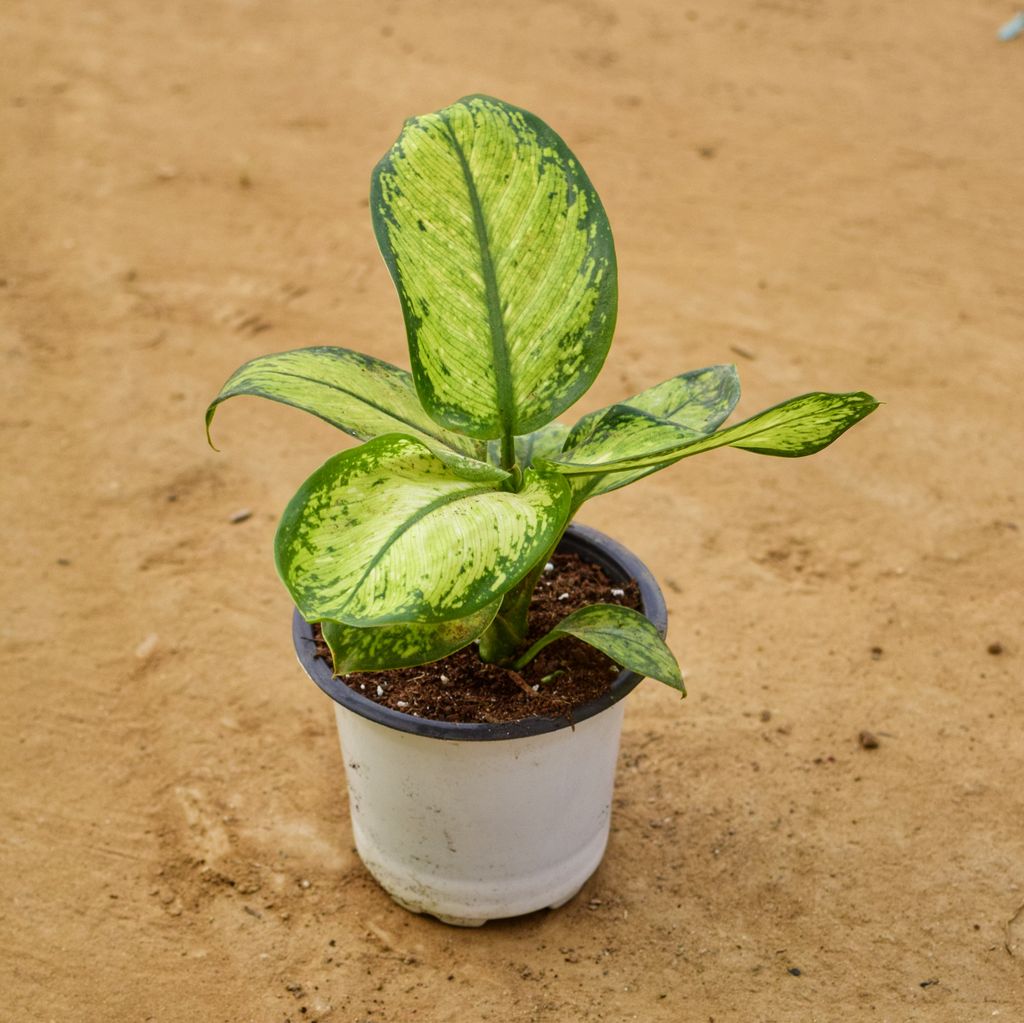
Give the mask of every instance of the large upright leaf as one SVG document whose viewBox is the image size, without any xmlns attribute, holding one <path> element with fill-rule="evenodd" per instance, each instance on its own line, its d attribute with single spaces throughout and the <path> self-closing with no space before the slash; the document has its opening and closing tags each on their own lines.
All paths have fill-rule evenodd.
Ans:
<svg viewBox="0 0 1024 1023">
<path fill-rule="evenodd" d="M 495 602 L 466 617 L 438 623 L 396 623 L 384 625 L 359 627 L 328 620 L 321 622 L 322 634 L 331 651 L 336 675 L 359 671 L 383 670 L 426 664 L 440 659 L 463 648 L 481 635 L 494 619 L 499 603 Z"/>
<path fill-rule="evenodd" d="M 379 359 L 342 348 L 320 346 L 257 357 L 235 371 L 206 411 L 207 436 L 218 406 L 231 397 L 246 395 L 262 397 L 307 411 L 362 441 L 398 431 L 421 440 L 463 477 L 500 480 L 508 474 L 485 463 L 486 451 L 481 443 L 439 426 L 423 410 L 408 372 Z"/>
<path fill-rule="evenodd" d="M 688 428 L 624 405 L 612 406 L 590 433 L 579 445 L 552 458 L 538 461 L 539 467 L 571 475 L 590 475 L 663 466 L 706 450 L 726 446 L 738 447 L 761 454 L 785 457 L 801 457 L 822 450 L 880 404 L 867 393 L 834 394 L 815 392 L 791 399 L 762 412 L 735 426 L 703 436 Z"/>
<path fill-rule="evenodd" d="M 653 678 L 679 690 L 685 697 L 685 687 L 677 661 L 653 623 L 642 614 L 630 608 L 608 604 L 595 604 L 583 607 L 569 614 L 528 649 L 515 663 L 517 668 L 523 667 L 545 647 L 561 637 L 571 635 L 602 651 L 623 667 L 642 675 Z"/>
<path fill-rule="evenodd" d="M 559 137 L 540 118 L 487 96 L 469 96 L 440 111 L 408 120 L 399 138 L 372 173 L 371 208 L 377 239 L 399 294 L 407 328 L 415 383 L 424 407 L 439 424 L 485 439 L 530 432 L 555 418 L 589 387 L 604 361 L 613 333 L 617 300 L 616 266 L 611 232 L 602 205 L 585 172 Z"/>
<path fill-rule="evenodd" d="M 274 545 L 278 569 L 299 610 L 308 621 L 331 619 L 351 625 L 381 625 L 393 622 L 439 622 L 465 617 L 486 607 L 515 585 L 545 554 L 565 526 L 569 510 L 568 488 L 563 479 L 526 470 L 520 492 L 501 491 L 495 483 L 470 482 L 457 476 L 420 441 L 393 433 L 332 457 L 301 486 L 282 517 Z"/>
<path fill-rule="evenodd" d="M 713 432 L 732 412 L 740 397 L 740 381 L 734 365 L 722 364 L 680 374 L 617 404 L 643 412 L 691 431 L 696 435 L 705 436 Z M 664 467 L 657 465 L 628 471 L 572 478 L 571 485 L 577 507 L 585 500 L 630 484 Z M 573 428 L 563 445 L 566 450 L 583 443 L 599 426 L 611 408 L 606 407 L 583 417 Z M 550 457 L 547 452 L 539 452 L 537 457 Z"/>
</svg>

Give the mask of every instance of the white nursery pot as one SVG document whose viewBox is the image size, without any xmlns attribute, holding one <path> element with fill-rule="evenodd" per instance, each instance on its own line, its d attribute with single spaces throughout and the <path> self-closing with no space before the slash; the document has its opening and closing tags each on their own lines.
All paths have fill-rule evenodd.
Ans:
<svg viewBox="0 0 1024 1023">
<path fill-rule="evenodd" d="M 393 899 L 409 910 L 432 915 L 447 923 L 469 926 L 560 905 L 572 898 L 596 869 L 607 845 L 615 771 L 624 706 L 621 701 L 642 679 L 627 670 L 618 674 L 607 694 L 575 709 L 571 719 L 536 717 L 504 724 L 452 723 L 428 720 L 382 707 L 331 676 L 331 668 L 316 656 L 312 628 L 295 612 L 293 632 L 299 661 L 310 676 L 335 702 L 356 847 L 366 867 Z M 600 564 L 614 581 L 638 580 L 644 613 L 664 635 L 667 622 L 663 597 L 651 574 L 635 556 L 594 529 L 572 525 L 558 549 Z"/>
</svg>

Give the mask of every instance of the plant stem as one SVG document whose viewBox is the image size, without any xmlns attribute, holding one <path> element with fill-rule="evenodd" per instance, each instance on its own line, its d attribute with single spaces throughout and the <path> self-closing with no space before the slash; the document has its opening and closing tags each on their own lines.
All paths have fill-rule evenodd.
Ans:
<svg viewBox="0 0 1024 1023">
<path fill-rule="evenodd" d="M 501 468 L 509 472 L 513 472 L 516 466 L 516 458 L 514 436 L 510 431 L 502 434 L 501 441 L 501 449 L 500 462 Z"/>
<path fill-rule="evenodd" d="M 514 661 L 516 654 L 524 645 L 528 629 L 528 613 L 533 593 L 546 565 L 550 561 L 564 534 L 564 529 L 550 548 L 523 580 L 505 594 L 499 611 L 491 625 L 479 639 L 479 655 L 484 662 L 508 665 Z"/>
</svg>

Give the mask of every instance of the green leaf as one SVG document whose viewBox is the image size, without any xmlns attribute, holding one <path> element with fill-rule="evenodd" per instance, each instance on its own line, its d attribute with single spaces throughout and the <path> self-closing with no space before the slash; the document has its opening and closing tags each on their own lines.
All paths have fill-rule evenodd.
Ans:
<svg viewBox="0 0 1024 1023">
<path fill-rule="evenodd" d="M 335 674 L 339 675 L 357 671 L 383 670 L 420 665 L 436 661 L 467 646 L 488 628 L 497 611 L 500 602 L 496 601 L 469 616 L 435 624 L 405 623 L 359 627 L 326 620 L 321 623 L 323 637 L 333 655 Z"/>
<path fill-rule="evenodd" d="M 553 458 L 541 460 L 538 467 L 571 475 L 588 475 L 665 466 L 686 457 L 718 447 L 732 446 L 762 454 L 786 457 L 800 457 L 812 454 L 829 445 L 848 429 L 873 411 L 880 404 L 867 393 L 834 394 L 815 392 L 788 400 L 730 428 L 702 437 L 693 430 L 624 405 L 613 406 L 581 444 Z"/>
<path fill-rule="evenodd" d="M 735 366 L 724 364 L 679 374 L 620 403 L 613 407 L 627 406 L 691 430 L 702 437 L 711 433 L 732 413 L 740 397 L 740 382 Z M 661 469 L 663 464 L 632 471 L 573 478 L 571 482 L 576 507 L 586 500 L 628 485 Z M 573 428 L 563 446 L 569 450 L 588 438 L 612 407 L 607 407 L 583 417 Z"/>
<path fill-rule="evenodd" d="M 438 426 L 421 407 L 410 373 L 381 360 L 342 348 L 319 346 L 263 356 L 246 363 L 232 374 L 206 412 L 207 435 L 219 404 L 240 394 L 262 397 L 307 411 L 360 440 L 367 440 L 395 431 L 417 438 L 466 478 L 500 480 L 508 474 L 482 460 L 487 457 L 483 444 Z"/>
<path fill-rule="evenodd" d="M 490 97 L 474 95 L 437 112 L 408 120 L 394 145 L 374 170 L 371 188 L 371 209 L 376 237 L 398 291 L 406 323 L 416 387 L 425 408 L 438 423 L 482 440 L 526 434 L 554 419 L 588 389 L 604 361 L 612 337 L 617 305 L 616 265 L 612 237 L 603 207 L 587 176 L 564 142 L 535 115 Z"/>
<path fill-rule="evenodd" d="M 309 621 L 329 619 L 356 626 L 408 622 L 438 622 L 467 617 L 495 601 L 527 574 L 564 528 L 569 509 L 568 487 L 562 479 L 526 470 L 520 492 L 505 491 L 492 482 L 471 482 L 459 477 L 418 440 L 393 433 L 332 457 L 301 486 L 282 517 L 274 546 L 278 570 L 302 615 Z"/>
<path fill-rule="evenodd" d="M 679 425 L 703 436 L 712 432 L 732 413 L 740 397 L 740 384 L 735 365 L 723 364 L 683 373 L 662 382 L 612 406 L 597 410 L 581 418 L 573 428 L 565 446 L 570 449 L 585 440 L 612 407 L 627 406 Z"/>
<path fill-rule="evenodd" d="M 526 651 L 516 662 L 516 668 L 521 668 L 546 646 L 562 636 L 571 635 L 602 651 L 623 667 L 638 674 L 661 681 L 685 694 L 685 687 L 677 661 L 654 625 L 643 615 L 632 609 L 612 604 L 597 604 L 584 607 L 570 614 Z"/>
</svg>

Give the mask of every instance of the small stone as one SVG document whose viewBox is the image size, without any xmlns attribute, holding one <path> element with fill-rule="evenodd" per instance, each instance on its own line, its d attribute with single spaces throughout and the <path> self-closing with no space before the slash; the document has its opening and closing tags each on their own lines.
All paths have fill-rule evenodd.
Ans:
<svg viewBox="0 0 1024 1023">
<path fill-rule="evenodd" d="M 801 969 L 796 967 L 791 967 L 786 971 L 792 976 L 797 977 L 802 975 Z"/>
<path fill-rule="evenodd" d="M 568 599 L 570 595 L 566 592 L 559 595 L 557 598 L 560 601 L 564 601 Z"/>
<path fill-rule="evenodd" d="M 440 680 L 442 684 L 449 684 L 450 680 L 448 676 L 442 673 L 440 676 Z"/>
<path fill-rule="evenodd" d="M 382 697 L 384 694 L 384 689 L 380 684 L 376 688 L 376 693 L 378 697 Z"/>
<path fill-rule="evenodd" d="M 544 572 L 549 572 L 553 571 L 555 567 L 553 562 L 547 562 L 544 567 Z"/>
<path fill-rule="evenodd" d="M 1001 655 L 1004 651 L 1003 645 L 999 642 L 992 642 L 987 646 L 987 651 L 990 655 L 997 656 Z"/>
<path fill-rule="evenodd" d="M 396 706 L 400 709 L 404 709 L 409 706 L 408 702 L 404 701 L 397 701 Z"/>
<path fill-rule="evenodd" d="M 620 588 L 612 588 L 610 591 L 611 595 L 617 597 L 621 597 L 625 595 L 624 589 Z"/>
<path fill-rule="evenodd" d="M 307 879 L 301 879 L 299 882 L 299 886 L 304 889 L 307 889 L 311 887 L 311 882 Z"/>
<path fill-rule="evenodd" d="M 866 730 L 859 732 L 858 740 L 861 747 L 867 750 L 879 748 L 879 741 L 875 734 Z"/>
<path fill-rule="evenodd" d="M 870 655 L 873 660 L 880 660 L 883 654 L 883 648 L 879 646 L 872 646 L 870 650 Z"/>
<path fill-rule="evenodd" d="M 242 508 L 230 515 L 228 521 L 232 524 L 239 524 L 248 520 L 253 514 L 252 510 L 248 508 Z"/>
<path fill-rule="evenodd" d="M 155 633 L 151 633 L 141 641 L 135 649 L 135 654 L 136 658 L 143 660 L 147 659 L 155 653 L 159 644 L 159 636 Z"/>
</svg>

